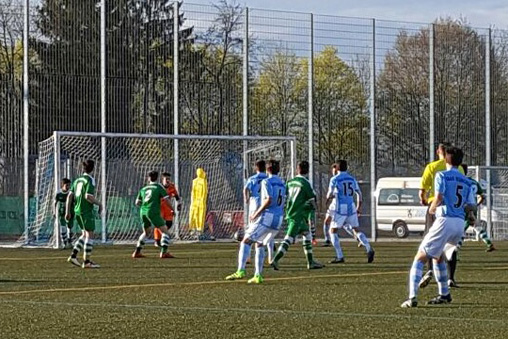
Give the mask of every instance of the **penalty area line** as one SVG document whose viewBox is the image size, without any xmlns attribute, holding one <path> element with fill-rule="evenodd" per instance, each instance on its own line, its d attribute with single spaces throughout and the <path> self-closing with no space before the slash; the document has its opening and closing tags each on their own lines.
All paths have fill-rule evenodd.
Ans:
<svg viewBox="0 0 508 339">
<path fill-rule="evenodd" d="M 431 316 L 409 314 L 377 313 L 337 312 L 335 311 L 315 311 L 293 310 L 270 309 L 248 308 L 233 308 L 201 307 L 176 306 L 162 305 L 130 304 L 94 303 L 59 302 L 39 301 L 12 300 L 2 300 L 0 303 L 7 304 L 13 303 L 18 304 L 45 306 L 85 307 L 114 308 L 142 309 L 151 310 L 170 310 L 178 312 L 231 313 L 252 313 L 268 315 L 287 315 L 339 317 L 368 318 L 376 318 L 383 319 L 390 318 L 396 320 L 413 320 L 418 319 L 422 320 L 445 321 L 475 322 L 486 323 L 506 324 L 505 320 L 499 319 L 473 318 L 453 317 Z"/>
<path fill-rule="evenodd" d="M 232 281 L 220 280 L 214 280 L 210 281 L 186 282 L 159 283 L 145 284 L 118 285 L 104 286 L 92 286 L 84 287 L 64 288 L 42 289 L 0 292 L 0 295 L 12 295 L 35 294 L 61 292 L 73 292 L 96 291 L 123 289 L 129 289 L 153 287 L 195 286 L 206 285 L 213 285 L 241 283 L 246 283 L 246 280 L 236 280 Z M 354 277 L 375 276 L 390 275 L 407 274 L 407 271 L 390 271 L 388 272 L 368 272 L 362 273 L 340 274 L 318 275 L 283 277 L 266 279 L 266 282 L 279 281 L 306 280 L 312 279 L 345 278 Z"/>
</svg>

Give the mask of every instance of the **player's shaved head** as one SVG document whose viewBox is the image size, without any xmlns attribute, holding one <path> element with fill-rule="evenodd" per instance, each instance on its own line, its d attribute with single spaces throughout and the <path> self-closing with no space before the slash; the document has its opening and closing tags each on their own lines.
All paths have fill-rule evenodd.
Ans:
<svg viewBox="0 0 508 339">
<path fill-rule="evenodd" d="M 86 173 L 90 173 L 93 172 L 95 163 L 94 162 L 94 161 L 89 159 L 82 162 L 83 171 Z"/>
<path fill-rule="evenodd" d="M 257 162 L 256 160 L 255 166 L 256 170 L 260 172 L 265 172 L 266 170 L 266 162 L 263 160 L 258 160 Z"/>
<path fill-rule="evenodd" d="M 61 181 L 61 186 L 63 186 L 67 184 L 71 184 L 71 180 L 67 178 L 63 178 Z"/>
<path fill-rule="evenodd" d="M 298 173 L 304 175 L 308 174 L 310 169 L 310 166 L 308 161 L 301 161 L 297 166 Z"/>
<path fill-rule="evenodd" d="M 446 161 L 452 165 L 452 166 L 457 167 L 462 164 L 464 154 L 463 153 L 463 152 L 459 147 L 450 146 L 446 148 Z"/>
<path fill-rule="evenodd" d="M 169 172 L 163 172 L 161 175 L 162 178 L 170 178 L 171 176 Z"/>
<path fill-rule="evenodd" d="M 159 175 L 157 171 L 150 171 L 147 175 L 151 182 L 156 182 L 158 178 L 158 174 Z"/>
<path fill-rule="evenodd" d="M 280 165 L 279 161 L 275 160 L 271 159 L 273 160 L 269 160 L 267 166 L 266 170 L 270 173 L 276 175 L 279 173 L 280 169 Z"/>
</svg>

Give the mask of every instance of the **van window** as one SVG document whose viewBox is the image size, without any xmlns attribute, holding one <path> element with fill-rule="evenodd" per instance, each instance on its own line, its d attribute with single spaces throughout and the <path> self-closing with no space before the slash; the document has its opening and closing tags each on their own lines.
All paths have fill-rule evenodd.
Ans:
<svg viewBox="0 0 508 339">
<path fill-rule="evenodd" d="M 385 205 L 410 206 L 419 205 L 419 198 L 418 194 L 420 189 L 410 188 L 403 189 L 395 188 L 387 188 L 380 190 L 378 201 L 378 205 Z"/>
</svg>

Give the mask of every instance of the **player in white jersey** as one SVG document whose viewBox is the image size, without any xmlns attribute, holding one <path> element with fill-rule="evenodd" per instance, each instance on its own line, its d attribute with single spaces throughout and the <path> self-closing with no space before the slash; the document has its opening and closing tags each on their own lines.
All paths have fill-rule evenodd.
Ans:
<svg viewBox="0 0 508 339">
<path fill-rule="evenodd" d="M 254 277 L 249 279 L 248 283 L 254 283 L 258 284 L 263 282 L 262 272 L 265 253 L 265 247 L 277 234 L 282 223 L 284 211 L 284 204 L 286 196 L 286 188 L 284 182 L 278 176 L 280 166 L 278 161 L 270 160 L 267 166 L 268 177 L 261 182 L 261 205 L 249 218 L 251 223 L 248 228 L 242 241 L 245 245 L 239 255 L 239 262 L 246 262 L 248 251 L 245 249 L 255 242 L 256 246 L 255 267 L 256 271 Z M 245 269 L 239 270 L 233 274 L 226 277 L 226 280 L 234 280 L 244 278 L 246 274 Z"/>
<path fill-rule="evenodd" d="M 332 244 L 336 253 L 336 257 L 332 260 L 328 262 L 332 264 L 343 263 L 344 259 L 338 235 L 339 228 L 350 228 L 355 237 L 365 248 L 367 255 L 367 259 L 368 263 L 373 263 L 375 252 L 364 233 L 358 230 L 359 226 L 358 215 L 361 209 L 362 203 L 362 194 L 356 179 L 347 172 L 347 162 L 344 160 L 337 161 L 339 173 L 330 179 L 329 190 L 327 196 L 327 200 L 335 199 L 335 209 L 329 210 L 332 215 L 332 219 L 331 226 L 329 231 Z M 358 205 L 355 207 L 354 197 L 355 193 L 358 197 Z"/>
<path fill-rule="evenodd" d="M 439 295 L 428 302 L 428 304 L 439 304 L 448 303 L 452 301 L 449 291 L 447 270 L 443 253 L 446 245 L 457 245 L 463 236 L 464 210 L 469 219 L 473 218 L 476 205 L 472 183 L 469 179 L 459 172 L 457 167 L 461 164 L 463 157 L 463 152 L 455 147 L 447 147 L 445 158 L 447 170 L 436 174 L 434 189 L 436 196 L 429 209 L 429 213 L 436 215 L 436 219 L 421 243 L 412 265 L 409 278 L 409 298 L 400 306 L 404 308 L 417 307 L 417 294 L 424 266 L 427 260 L 433 260 L 433 270 L 438 286 Z"/>
</svg>

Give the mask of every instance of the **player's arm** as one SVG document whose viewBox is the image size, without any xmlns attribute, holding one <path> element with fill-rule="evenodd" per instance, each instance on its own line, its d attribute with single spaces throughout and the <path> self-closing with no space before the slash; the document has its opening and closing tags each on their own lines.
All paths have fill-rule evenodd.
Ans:
<svg viewBox="0 0 508 339">
<path fill-rule="evenodd" d="M 139 207 L 140 205 L 141 207 L 142 200 L 142 196 L 141 191 L 142 193 L 141 189 L 138 193 L 138 194 L 136 198 L 135 205 Z"/>
<path fill-rule="evenodd" d="M 421 180 L 419 193 L 419 197 L 421 205 L 427 205 L 427 193 L 432 187 L 432 175 L 430 167 L 427 165 L 424 170 Z"/>
<path fill-rule="evenodd" d="M 162 201 L 171 209 L 172 209 L 171 201 L 171 197 L 169 195 L 165 195 L 167 196 L 162 197 Z"/>
<path fill-rule="evenodd" d="M 359 186 L 358 182 L 355 179 L 354 184 L 354 190 L 357 195 L 357 213 L 358 215 L 361 213 L 361 209 L 363 204 L 363 198 L 362 193 Z"/>
<path fill-rule="evenodd" d="M 177 211 L 181 211 L 183 202 L 182 204 L 181 198 L 175 185 L 173 183 L 173 190 L 172 194 L 177 203 Z"/>
<path fill-rule="evenodd" d="M 272 189 L 270 185 L 269 185 L 267 181 L 263 180 L 261 184 L 261 195 L 263 198 L 262 202 L 259 208 L 252 214 L 250 218 L 251 220 L 252 221 L 258 218 L 261 213 L 268 208 L 272 201 L 271 195 L 272 191 Z"/>
<path fill-rule="evenodd" d="M 330 178 L 329 186 L 328 187 L 328 191 L 326 196 L 327 200 L 326 201 L 326 205 L 329 205 L 330 201 L 334 198 L 335 194 L 333 179 L 333 176 L 331 180 Z"/>
<path fill-rule="evenodd" d="M 446 185 L 445 187 L 444 181 L 442 177 L 442 173 L 438 173 L 436 174 L 435 183 L 435 196 L 433 200 L 429 209 L 429 214 L 435 214 L 438 206 L 442 203 L 444 196 Z"/>
<path fill-rule="evenodd" d="M 479 183 L 475 181 L 476 190 L 476 194 L 478 197 L 477 205 L 480 205 L 484 203 L 485 199 L 485 193 L 480 184 Z"/>
<path fill-rule="evenodd" d="M 68 222 L 71 219 L 72 215 L 71 211 L 74 201 L 74 194 L 72 189 L 68 194 L 66 202 L 65 214 L 65 218 Z"/>
</svg>

